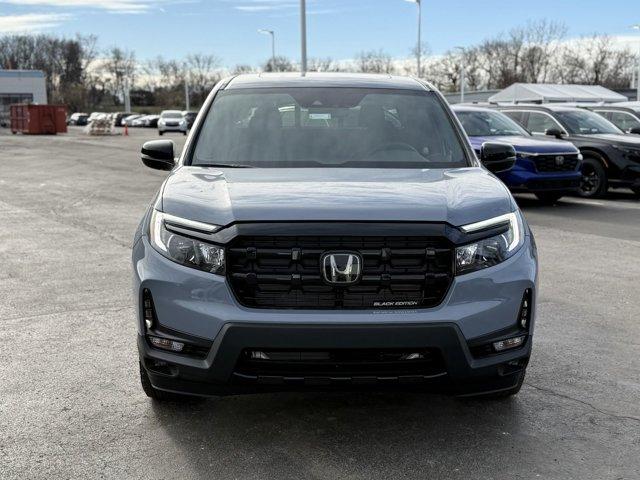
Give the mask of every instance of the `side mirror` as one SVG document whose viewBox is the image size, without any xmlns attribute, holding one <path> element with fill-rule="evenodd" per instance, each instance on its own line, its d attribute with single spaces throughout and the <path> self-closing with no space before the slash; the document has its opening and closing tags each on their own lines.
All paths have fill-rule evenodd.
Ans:
<svg viewBox="0 0 640 480">
<path fill-rule="evenodd" d="M 630 129 L 628 133 L 632 134 L 636 134 L 640 135 L 640 127 L 634 127 Z"/>
<path fill-rule="evenodd" d="M 174 143 L 170 140 L 155 140 L 144 143 L 141 150 L 141 160 L 147 167 L 160 170 L 171 170 L 175 167 L 174 148 Z"/>
<path fill-rule="evenodd" d="M 493 173 L 498 173 L 508 171 L 515 165 L 516 159 L 516 151 L 512 145 L 501 143 L 486 142 L 482 145 L 480 158 L 482 163 L 487 169 Z"/>
<path fill-rule="evenodd" d="M 556 138 L 561 139 L 563 138 L 563 133 L 560 129 L 554 128 L 550 128 L 545 131 L 545 135 L 552 136 Z"/>
</svg>

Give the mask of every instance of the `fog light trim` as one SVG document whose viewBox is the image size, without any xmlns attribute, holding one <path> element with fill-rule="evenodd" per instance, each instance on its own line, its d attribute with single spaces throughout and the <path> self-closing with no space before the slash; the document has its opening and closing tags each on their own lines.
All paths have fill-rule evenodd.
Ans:
<svg viewBox="0 0 640 480">
<path fill-rule="evenodd" d="M 185 346 L 184 343 L 165 338 L 157 337 L 148 335 L 148 338 L 151 344 L 155 347 L 160 349 L 167 350 L 175 352 L 182 352 Z"/>
<path fill-rule="evenodd" d="M 532 296 L 532 289 L 526 289 L 522 299 L 521 306 L 519 312 L 518 319 L 518 323 L 522 329 L 528 330 L 531 318 Z"/>
<path fill-rule="evenodd" d="M 153 329 L 156 324 L 156 318 L 154 306 L 153 301 L 151 294 L 149 290 L 145 288 L 143 291 L 143 317 L 145 326 L 147 330 Z"/>
<path fill-rule="evenodd" d="M 514 337 L 495 342 L 492 345 L 496 352 L 500 352 L 511 349 L 519 347 L 523 345 L 526 337 L 524 334 L 520 336 Z"/>
</svg>

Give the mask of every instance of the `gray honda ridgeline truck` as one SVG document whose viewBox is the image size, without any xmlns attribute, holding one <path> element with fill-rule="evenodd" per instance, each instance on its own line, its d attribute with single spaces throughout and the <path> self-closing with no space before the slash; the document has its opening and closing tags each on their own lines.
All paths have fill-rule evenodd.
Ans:
<svg viewBox="0 0 640 480">
<path fill-rule="evenodd" d="M 512 146 L 485 142 L 477 159 L 461 127 L 441 95 L 429 84 L 417 79 L 377 75 L 325 74 L 238 75 L 218 83 L 202 108 L 178 160 L 171 140 L 150 141 L 142 147 L 142 160 L 148 167 L 170 171 L 138 228 L 133 245 L 133 267 L 141 383 L 146 394 L 157 400 L 280 390 L 409 389 L 495 397 L 516 394 L 521 387 L 532 346 L 538 266 L 533 234 L 507 188 L 491 173 L 510 169 L 516 157 Z"/>
</svg>

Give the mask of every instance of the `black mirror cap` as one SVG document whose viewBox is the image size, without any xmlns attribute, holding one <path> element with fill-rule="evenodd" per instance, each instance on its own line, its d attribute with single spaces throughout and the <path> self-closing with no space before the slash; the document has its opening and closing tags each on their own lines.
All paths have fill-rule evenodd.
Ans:
<svg viewBox="0 0 640 480">
<path fill-rule="evenodd" d="M 160 170 L 171 170 L 175 167 L 174 148 L 174 142 L 170 140 L 155 140 L 144 143 L 141 150 L 141 160 L 147 167 Z"/>
<path fill-rule="evenodd" d="M 630 135 L 631 134 L 635 134 L 640 135 L 640 127 L 634 127 L 629 130 Z"/>
<path fill-rule="evenodd" d="M 561 139 L 563 136 L 563 132 L 560 130 L 556 128 L 550 128 L 545 131 L 545 135 L 552 136 L 556 138 Z"/>
<path fill-rule="evenodd" d="M 481 161 L 486 168 L 493 173 L 500 173 L 510 170 L 515 165 L 516 159 L 516 153 L 515 148 L 511 145 L 503 143 L 485 142 L 481 148 Z"/>
</svg>

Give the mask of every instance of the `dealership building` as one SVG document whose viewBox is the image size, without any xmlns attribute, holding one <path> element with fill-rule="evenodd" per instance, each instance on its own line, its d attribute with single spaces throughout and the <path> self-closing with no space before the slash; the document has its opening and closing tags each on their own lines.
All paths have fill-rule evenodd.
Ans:
<svg viewBox="0 0 640 480">
<path fill-rule="evenodd" d="M 36 70 L 0 70 L 0 121 L 8 117 L 9 113 L 9 105 L 19 103 L 29 103 L 46 104 L 47 100 L 45 78 L 44 72 Z"/>
</svg>

